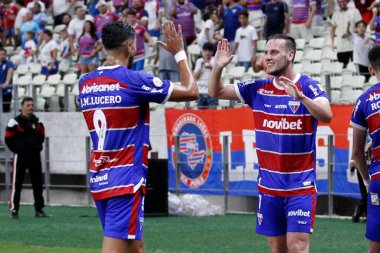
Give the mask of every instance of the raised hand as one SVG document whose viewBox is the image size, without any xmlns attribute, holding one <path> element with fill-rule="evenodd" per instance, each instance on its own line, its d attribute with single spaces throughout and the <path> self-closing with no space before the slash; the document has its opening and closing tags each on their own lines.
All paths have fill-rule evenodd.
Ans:
<svg viewBox="0 0 380 253">
<path fill-rule="evenodd" d="M 157 41 L 157 44 L 169 52 L 174 55 L 183 50 L 184 50 L 184 47 L 182 33 L 182 29 L 180 25 L 178 27 L 178 33 L 176 30 L 173 22 L 167 19 L 163 25 L 163 33 L 165 37 L 166 43 L 165 43 L 161 41 Z"/>
<path fill-rule="evenodd" d="M 234 56 L 232 53 L 231 47 L 227 39 L 223 39 L 223 40 L 218 42 L 217 50 L 215 55 L 214 62 L 214 66 L 221 68 L 222 68 L 229 64 L 232 60 Z"/>
<path fill-rule="evenodd" d="M 286 77 L 282 76 L 280 76 L 280 78 L 279 85 L 284 88 L 288 95 L 296 99 L 301 99 L 305 97 L 305 96 L 298 88 L 293 82 L 293 81 Z"/>
</svg>

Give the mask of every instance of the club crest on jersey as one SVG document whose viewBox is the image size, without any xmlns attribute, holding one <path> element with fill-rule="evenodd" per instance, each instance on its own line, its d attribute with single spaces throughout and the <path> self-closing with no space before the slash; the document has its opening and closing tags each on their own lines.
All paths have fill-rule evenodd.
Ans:
<svg viewBox="0 0 380 253">
<path fill-rule="evenodd" d="M 297 111 L 300 106 L 300 101 L 289 101 L 288 104 L 293 113 L 295 113 Z"/>
<path fill-rule="evenodd" d="M 263 214 L 261 213 L 257 213 L 257 218 L 259 225 L 261 225 L 263 220 Z"/>
<path fill-rule="evenodd" d="M 170 140 L 171 151 L 172 155 L 173 166 L 174 168 L 176 163 L 175 142 L 175 136 L 179 136 L 179 153 L 181 164 L 181 171 L 180 178 L 181 182 L 191 188 L 198 188 L 205 183 L 209 175 L 213 157 L 211 137 L 207 127 L 203 120 L 195 114 L 187 113 L 177 119 L 172 130 L 172 136 Z"/>
</svg>

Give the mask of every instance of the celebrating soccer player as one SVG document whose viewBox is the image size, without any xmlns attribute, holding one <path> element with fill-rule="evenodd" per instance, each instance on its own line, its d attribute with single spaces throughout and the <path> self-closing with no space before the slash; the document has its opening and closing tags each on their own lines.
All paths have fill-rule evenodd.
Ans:
<svg viewBox="0 0 380 253">
<path fill-rule="evenodd" d="M 144 197 L 146 190 L 146 181 L 148 161 L 149 135 L 149 102 L 164 103 L 168 101 L 185 101 L 196 100 L 198 96 L 197 84 L 187 63 L 183 45 L 182 31 L 180 25 L 177 32 L 172 22 L 168 21 L 164 24 L 163 31 L 166 38 L 166 43 L 158 42 L 160 46 L 173 54 L 178 65 L 181 78 L 181 85 L 174 84 L 169 80 L 162 80 L 152 75 L 142 72 L 130 70 L 136 50 L 135 32 L 132 27 L 121 21 L 107 23 L 102 30 L 102 41 L 107 53 L 114 65 L 101 67 L 83 76 L 79 82 L 80 98 L 81 109 L 84 115 L 90 134 L 93 146 L 90 161 L 90 186 L 104 231 L 104 235 L 102 253 L 117 252 L 139 253 L 144 252 L 142 236 L 144 220 Z"/>
<path fill-rule="evenodd" d="M 304 253 L 309 252 L 309 246 L 310 234 L 313 229 L 316 206 L 316 190 L 315 186 L 316 178 L 315 158 L 316 154 L 315 138 L 318 120 L 325 122 L 330 122 L 332 118 L 332 112 L 326 94 L 321 88 L 318 82 L 307 76 L 296 73 L 293 68 L 293 63 L 296 51 L 296 44 L 293 38 L 283 35 L 275 35 L 269 38 L 265 48 L 265 62 L 267 66 L 267 73 L 274 77 L 260 80 L 254 80 L 236 84 L 223 84 L 221 77 L 223 68 L 230 63 L 233 57 L 230 45 L 226 39 L 219 41 L 211 76 L 209 80 L 209 95 L 221 99 L 236 100 L 249 105 L 253 110 L 256 134 L 256 144 L 259 167 L 258 184 L 259 196 L 256 233 L 267 236 L 272 253 Z"/>
<path fill-rule="evenodd" d="M 369 253 L 380 253 L 380 202 L 379 198 L 380 192 L 380 135 L 379 131 L 380 113 L 380 83 L 377 83 L 367 90 L 358 98 L 351 117 L 351 126 L 353 126 L 353 151 L 352 156 L 354 160 L 355 164 L 362 176 L 363 180 L 368 192 L 366 232 L 366 238 L 370 240 Z M 380 80 L 380 46 L 376 45 L 368 52 L 368 58 L 371 66 L 368 68 L 370 73 Z M 366 161 L 365 150 L 367 135 L 367 130 L 372 141 L 371 154 L 370 156 L 371 164 L 368 169 Z"/>
</svg>

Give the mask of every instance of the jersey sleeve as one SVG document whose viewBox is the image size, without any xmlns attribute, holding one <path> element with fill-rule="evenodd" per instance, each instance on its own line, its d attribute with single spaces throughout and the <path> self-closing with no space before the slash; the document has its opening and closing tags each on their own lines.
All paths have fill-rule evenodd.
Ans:
<svg viewBox="0 0 380 253">
<path fill-rule="evenodd" d="M 126 78 L 130 78 L 131 82 L 129 82 L 131 91 L 138 101 L 142 102 L 146 102 L 165 103 L 170 97 L 173 90 L 173 83 L 169 80 L 162 80 L 154 75 L 148 74 L 144 72 L 131 71 L 129 76 Z"/>
<path fill-rule="evenodd" d="M 366 119 L 365 110 L 365 104 L 364 97 L 362 94 L 357 100 L 352 113 L 350 123 L 351 126 L 357 128 L 361 130 L 366 131 L 368 127 Z"/>
<path fill-rule="evenodd" d="M 257 91 L 257 88 L 260 84 L 260 80 L 250 80 L 243 82 L 234 84 L 236 93 L 238 98 L 239 98 L 240 102 L 249 105 L 252 109 L 253 104 L 253 100 Z"/>
<path fill-rule="evenodd" d="M 318 82 L 313 80 L 314 81 L 309 82 L 303 87 L 303 91 L 304 95 L 308 97 L 313 100 L 324 99 L 322 98 L 328 99 L 327 96 L 326 92 L 324 91 L 322 87 Z"/>
</svg>

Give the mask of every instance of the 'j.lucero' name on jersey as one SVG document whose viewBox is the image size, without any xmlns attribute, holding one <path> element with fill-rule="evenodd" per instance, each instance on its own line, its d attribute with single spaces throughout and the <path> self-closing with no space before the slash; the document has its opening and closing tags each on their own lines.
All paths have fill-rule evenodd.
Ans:
<svg viewBox="0 0 380 253">
<path fill-rule="evenodd" d="M 350 125 L 354 127 L 368 132 L 372 141 L 371 156 L 371 164 L 369 168 L 369 173 L 371 177 L 371 180 L 380 179 L 380 140 L 379 135 L 380 123 L 380 83 L 377 83 L 362 94 L 357 100 L 352 113 Z"/>
<path fill-rule="evenodd" d="M 276 196 L 294 196 L 308 194 L 315 191 L 314 183 L 316 179 L 315 170 L 315 137 L 317 125 L 317 121 L 300 101 L 289 96 L 284 89 L 275 82 L 274 78 L 250 81 L 235 84 L 235 90 L 241 102 L 248 104 L 253 110 L 255 124 L 257 153 L 259 166 L 258 185 L 260 192 Z M 293 81 L 299 89 L 308 97 L 313 100 L 318 100 L 323 99 L 328 101 L 325 93 L 321 88 L 317 81 L 303 75 L 297 74 L 296 79 Z"/>
<path fill-rule="evenodd" d="M 141 187 L 145 191 L 146 174 L 148 157 L 149 143 L 149 102 L 164 103 L 170 96 L 174 85 L 168 80 L 162 81 L 158 78 L 143 72 L 132 71 L 123 66 L 98 67 L 94 72 L 83 75 L 79 82 L 79 99 L 84 117 L 89 131 L 93 146 L 90 159 L 90 187 L 94 200 L 135 193 Z"/>
</svg>

